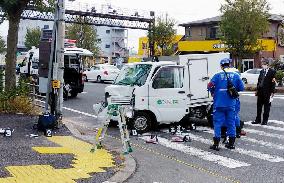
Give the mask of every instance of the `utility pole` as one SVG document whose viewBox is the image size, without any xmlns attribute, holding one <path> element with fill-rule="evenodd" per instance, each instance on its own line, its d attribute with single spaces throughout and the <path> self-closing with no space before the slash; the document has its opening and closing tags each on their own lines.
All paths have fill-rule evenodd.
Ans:
<svg viewBox="0 0 284 183">
<path fill-rule="evenodd" d="M 55 55 L 56 63 L 54 66 L 55 66 L 55 71 L 57 71 L 57 77 L 53 79 L 58 80 L 59 80 L 60 86 L 59 90 L 58 91 L 58 96 L 56 103 L 56 116 L 59 117 L 58 119 L 62 117 L 63 97 L 63 87 L 64 79 L 63 81 L 64 67 L 64 49 L 65 29 L 65 0 L 58 0 L 57 8 L 58 12 L 58 17 L 57 28 L 56 47 L 55 51 L 56 51 Z M 56 68 L 57 66 L 57 70 Z"/>
</svg>

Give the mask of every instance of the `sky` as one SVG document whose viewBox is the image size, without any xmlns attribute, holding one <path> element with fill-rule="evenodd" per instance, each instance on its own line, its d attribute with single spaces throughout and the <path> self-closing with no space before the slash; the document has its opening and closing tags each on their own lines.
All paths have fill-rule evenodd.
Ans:
<svg viewBox="0 0 284 183">
<path fill-rule="evenodd" d="M 131 11 L 138 10 L 138 12 L 144 12 L 155 11 L 156 15 L 163 15 L 168 14 L 168 17 L 172 18 L 176 20 L 178 24 L 215 16 L 220 15 L 220 6 L 226 1 L 222 0 L 77 0 L 72 3 L 80 3 L 83 7 L 85 3 L 97 5 L 100 4 L 110 4 L 115 7 L 119 7 L 127 9 L 126 11 Z M 128 47 L 137 50 L 138 46 L 138 38 L 146 35 L 146 31 L 136 30 L 129 30 L 128 35 Z M 284 0 L 267 0 L 271 8 L 270 13 L 279 14 L 284 14 Z M 7 24 L 0 24 L 0 34 L 2 35 L 7 32 Z M 184 29 L 181 27 L 177 27 L 178 34 L 184 34 Z"/>
<path fill-rule="evenodd" d="M 168 17 L 172 18 L 176 20 L 178 24 L 192 21 L 211 17 L 215 16 L 220 15 L 220 11 L 221 4 L 224 4 L 225 0 L 96 0 L 95 2 L 99 4 L 103 4 L 110 3 L 111 5 L 129 9 L 135 9 L 145 11 L 155 11 L 157 15 L 161 14 L 163 15 L 168 14 Z M 133 30 L 129 30 L 128 46 L 131 48 L 132 46 L 136 51 L 138 47 L 138 38 L 146 35 L 146 31 Z M 267 0 L 271 7 L 270 13 L 279 14 L 284 14 L 284 0 Z M 177 34 L 184 34 L 184 28 L 180 27 L 177 27 Z M 85 3 L 93 3 L 93 0 L 80 0 L 80 2 Z"/>
</svg>

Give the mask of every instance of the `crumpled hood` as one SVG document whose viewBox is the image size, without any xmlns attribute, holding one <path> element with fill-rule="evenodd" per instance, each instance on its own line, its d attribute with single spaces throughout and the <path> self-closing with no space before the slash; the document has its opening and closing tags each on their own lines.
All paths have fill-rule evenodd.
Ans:
<svg viewBox="0 0 284 183">
<path fill-rule="evenodd" d="M 105 88 L 105 93 L 107 93 L 111 96 L 126 97 L 131 97 L 132 95 L 132 94 L 134 87 L 121 85 L 110 85 Z"/>
</svg>

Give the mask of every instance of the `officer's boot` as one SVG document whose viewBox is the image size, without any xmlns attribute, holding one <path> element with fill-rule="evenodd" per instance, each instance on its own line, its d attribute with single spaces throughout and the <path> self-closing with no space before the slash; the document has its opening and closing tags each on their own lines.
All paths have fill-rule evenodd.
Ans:
<svg viewBox="0 0 284 183">
<path fill-rule="evenodd" d="M 210 145 L 210 149 L 218 151 L 220 150 L 219 146 L 220 138 L 213 137 L 213 141 L 214 143 L 211 147 Z"/>
<path fill-rule="evenodd" d="M 236 128 L 236 138 L 240 138 L 241 136 L 241 127 L 239 126 L 237 127 Z"/>
<path fill-rule="evenodd" d="M 237 138 L 233 137 L 229 137 L 229 141 L 228 144 L 225 145 L 226 148 L 231 149 L 235 149 L 234 142 L 235 144 L 235 139 Z"/>
</svg>

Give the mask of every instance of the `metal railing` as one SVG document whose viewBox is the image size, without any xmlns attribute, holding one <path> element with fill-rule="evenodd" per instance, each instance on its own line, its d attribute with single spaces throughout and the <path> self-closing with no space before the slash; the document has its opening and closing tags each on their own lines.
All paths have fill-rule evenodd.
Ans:
<svg viewBox="0 0 284 183">
<path fill-rule="evenodd" d="M 28 83 L 26 84 L 30 87 L 29 94 L 29 95 L 32 101 L 34 106 L 40 107 L 42 108 L 46 107 L 44 105 L 46 98 L 46 96 L 41 95 L 39 92 L 39 85 L 37 85 L 34 83 Z"/>
</svg>

